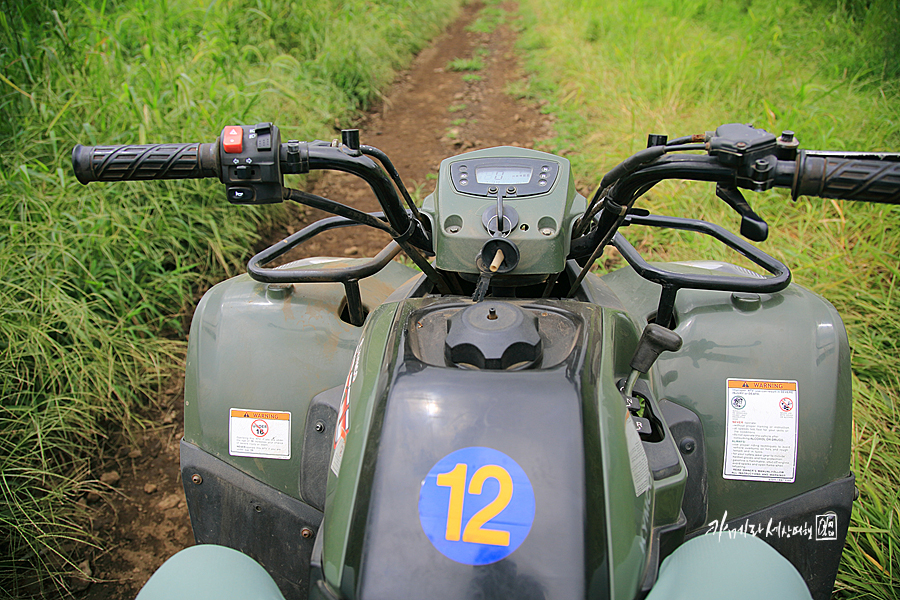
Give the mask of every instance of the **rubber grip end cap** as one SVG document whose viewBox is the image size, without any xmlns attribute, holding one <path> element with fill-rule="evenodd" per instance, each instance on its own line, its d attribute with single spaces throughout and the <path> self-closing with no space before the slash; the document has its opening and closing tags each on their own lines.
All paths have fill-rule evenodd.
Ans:
<svg viewBox="0 0 900 600">
<path fill-rule="evenodd" d="M 92 148 L 84 146 L 80 144 L 76 144 L 72 152 L 72 163 L 74 172 L 76 177 L 79 182 L 85 185 L 95 180 L 91 168 L 91 162 Z"/>
</svg>

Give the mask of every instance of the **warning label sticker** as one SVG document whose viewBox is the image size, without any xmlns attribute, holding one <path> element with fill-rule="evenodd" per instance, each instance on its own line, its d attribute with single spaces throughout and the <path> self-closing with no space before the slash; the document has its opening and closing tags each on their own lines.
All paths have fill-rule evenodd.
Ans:
<svg viewBox="0 0 900 600">
<path fill-rule="evenodd" d="M 650 488 L 650 473 L 648 460 L 635 423 L 628 412 L 626 410 L 625 427 L 625 433 L 628 450 L 635 495 L 640 496 Z"/>
<path fill-rule="evenodd" d="M 795 478 L 797 450 L 798 422 L 798 385 L 796 381 L 727 379 L 727 409 L 724 469 L 723 475 L 724 479 L 782 482 L 793 482 Z"/>
<path fill-rule="evenodd" d="M 233 456 L 280 459 L 289 459 L 291 455 L 290 418 L 290 412 L 276 411 L 263 411 L 247 409 L 231 408 L 229 419 L 229 454 Z"/>
</svg>

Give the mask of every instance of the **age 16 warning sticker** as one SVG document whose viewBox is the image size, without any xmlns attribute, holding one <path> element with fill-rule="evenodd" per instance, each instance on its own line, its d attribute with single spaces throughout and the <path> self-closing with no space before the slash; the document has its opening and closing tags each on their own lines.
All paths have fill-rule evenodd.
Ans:
<svg viewBox="0 0 900 600">
<path fill-rule="evenodd" d="M 798 386 L 796 381 L 727 379 L 727 413 L 724 470 L 724 479 L 781 482 L 793 482 L 795 478 L 798 428 Z"/>
<path fill-rule="evenodd" d="M 233 456 L 279 459 L 290 459 L 290 412 L 274 411 L 266 411 L 232 408 L 230 412 L 229 425 L 229 454 Z"/>
</svg>

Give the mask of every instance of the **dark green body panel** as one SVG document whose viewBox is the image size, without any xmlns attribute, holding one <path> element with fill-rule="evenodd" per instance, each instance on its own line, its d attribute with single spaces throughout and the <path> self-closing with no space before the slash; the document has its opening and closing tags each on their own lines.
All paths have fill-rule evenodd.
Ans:
<svg viewBox="0 0 900 600">
<path fill-rule="evenodd" d="M 416 272 L 393 262 L 382 273 L 360 282 L 364 304 L 372 311 L 363 328 L 353 327 L 338 317 L 344 295 L 340 284 L 305 284 L 282 296 L 244 275 L 218 285 L 205 295 L 192 323 L 186 380 L 185 440 L 276 490 L 300 499 L 299 466 L 308 406 L 314 395 L 344 384 L 355 348 L 360 349 L 358 377 L 350 389 L 351 423 L 339 477 L 329 470 L 321 561 L 324 584 L 348 599 L 368 597 L 357 590 L 379 449 L 396 441 L 382 438 L 387 402 L 404 345 L 406 320 L 412 311 L 427 305 L 460 299 L 409 298 L 416 288 Z M 677 330 L 684 340 L 682 351 L 664 354 L 645 379 L 656 400 L 668 399 L 695 412 L 702 422 L 706 450 L 709 508 L 707 522 L 747 514 L 845 477 L 849 471 L 850 409 L 849 350 L 843 326 L 831 304 L 797 285 L 780 293 L 761 297 L 759 302 L 734 302 L 728 292 L 681 291 L 676 306 Z M 585 511 L 560 517 L 581 520 L 585 532 L 602 530 L 604 535 L 587 535 L 583 543 L 589 555 L 593 544 L 601 544 L 609 562 L 584 566 L 584 593 L 589 597 L 633 598 L 654 568 L 650 557 L 653 527 L 673 526 L 679 521 L 687 473 L 680 453 L 674 474 L 651 481 L 650 490 L 636 496 L 624 425 L 627 412 L 615 383 L 628 375 L 630 360 L 646 320 L 655 311 L 660 289 L 626 268 L 600 278 L 589 274 L 583 286 L 589 303 L 568 302 L 574 311 L 584 315 L 583 362 L 578 368 L 582 446 L 597 449 L 584 457 L 584 489 L 602 490 L 602 516 Z M 794 380 L 799 381 L 799 436 L 796 481 L 790 484 L 725 480 L 722 476 L 727 378 Z M 233 457 L 228 454 L 228 412 L 231 407 L 292 412 L 291 459 L 285 460 Z M 527 429 L 508 433 L 530 442 Z M 547 538 L 547 552 L 563 541 Z M 553 403 L 547 402 L 546 417 L 553 419 Z M 673 437 L 663 422 L 664 439 Z M 672 269 L 702 268 L 673 264 Z M 732 269 L 708 262 L 705 267 Z"/>
<path fill-rule="evenodd" d="M 730 292 L 680 290 L 675 307 L 677 331 L 685 341 L 681 351 L 662 354 L 651 373 L 650 381 L 658 399 L 666 398 L 695 412 L 701 419 L 706 440 L 709 491 L 708 522 L 741 516 L 842 478 L 849 474 L 852 411 L 849 345 L 843 324 L 833 306 L 821 297 L 793 283 L 782 292 L 761 295 L 758 302 L 733 300 Z M 727 378 L 798 381 L 799 432 L 796 475 L 794 483 L 728 480 L 723 478 L 726 412 L 726 382 Z M 660 287 L 641 278 L 629 267 L 605 275 L 601 280 L 613 289 L 641 326 L 656 311 Z M 727 274 L 742 274 L 741 268 L 714 262 L 668 263 L 666 269 L 689 272 L 731 271 Z"/>
<path fill-rule="evenodd" d="M 187 358 L 185 389 L 185 440 L 284 493 L 299 499 L 299 468 L 305 422 L 310 401 L 316 394 L 341 384 L 346 377 L 352 353 L 358 342 L 361 329 L 341 320 L 339 316 L 344 296 L 343 286 L 338 283 L 315 283 L 289 286 L 293 293 L 287 294 L 242 275 L 216 285 L 204 295 L 194 315 Z M 287 460 L 230 456 L 228 445 L 230 408 L 291 412 L 291 457 Z M 392 261 L 383 271 L 359 283 L 364 304 L 372 310 L 417 272 Z M 291 266 L 340 267 L 365 262 L 361 259 L 304 259 Z"/>
<path fill-rule="evenodd" d="M 652 527 L 677 521 L 687 471 L 680 462 L 672 476 L 650 483 L 650 488 L 636 495 L 633 470 L 629 457 L 626 427 L 633 426 L 615 381 L 628 374 L 628 362 L 639 335 L 632 320 L 619 310 L 571 301 L 546 304 L 577 311 L 584 321 L 577 344 L 578 359 L 565 370 L 576 383 L 576 418 L 568 436 L 542 423 L 554 420 L 555 412 L 567 424 L 567 412 L 537 381 L 561 376 L 560 370 L 511 372 L 472 372 L 450 367 L 437 368 L 431 376 L 408 379 L 409 366 L 402 365 L 409 315 L 442 299 L 413 299 L 383 306 L 369 317 L 362 336 L 358 378 L 350 390 L 351 425 L 339 475 L 329 479 L 324 522 L 323 574 L 328 586 L 346 598 L 388 598 L 386 583 L 358 587 L 390 570 L 387 566 L 367 567 L 366 544 L 381 539 L 387 551 L 399 536 L 408 545 L 397 559 L 413 581 L 420 573 L 442 569 L 441 576 L 449 576 L 453 588 L 472 589 L 474 573 L 485 572 L 463 567 L 437 554 L 419 527 L 415 510 L 418 488 L 429 466 L 444 454 L 460 448 L 454 419 L 466 421 L 464 446 L 490 446 L 520 457 L 536 450 L 576 443 L 582 467 L 554 463 L 557 469 L 577 468 L 584 483 L 563 491 L 574 506 L 558 501 L 538 507 L 534 528 L 523 546 L 507 559 L 508 570 L 533 578 L 537 589 L 552 591 L 566 577 L 570 583 L 585 579 L 579 595 L 633 598 L 648 568 L 647 557 Z M 453 418 L 419 421 L 409 416 L 409 385 L 419 385 L 419 396 L 447 406 Z M 533 476 L 538 498 L 554 491 L 554 477 L 524 457 L 522 467 Z M 567 577 L 564 568 L 548 574 L 540 557 L 574 555 L 578 564 L 566 566 L 579 575 Z M 409 439 L 396 424 L 399 418 L 421 433 Z M 386 501 L 396 505 L 394 517 L 385 516 L 383 505 Z M 587 536 L 559 535 L 571 526 Z M 451 587 L 450 582 L 427 593 L 430 598 Z M 515 410 L 516 397 L 520 407 L 514 419 L 497 418 Z M 399 474 L 379 475 L 384 471 L 394 469 L 400 461 Z M 590 556 L 609 557 L 595 564 L 590 562 Z M 415 584 L 416 589 L 427 589 L 430 582 Z M 377 484 L 387 477 L 391 485 Z M 511 385 L 517 392 L 508 398 Z M 544 439 L 545 430 L 553 439 Z"/>
</svg>

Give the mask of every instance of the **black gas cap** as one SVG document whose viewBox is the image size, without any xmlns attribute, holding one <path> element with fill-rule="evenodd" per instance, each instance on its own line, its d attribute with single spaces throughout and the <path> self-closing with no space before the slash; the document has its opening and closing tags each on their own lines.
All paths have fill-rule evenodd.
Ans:
<svg viewBox="0 0 900 600">
<path fill-rule="evenodd" d="M 538 364 L 542 354 L 542 344 L 536 315 L 508 302 L 483 301 L 458 312 L 448 320 L 448 334 L 445 341 L 445 356 L 448 364 L 481 369 L 529 368 Z"/>
</svg>

